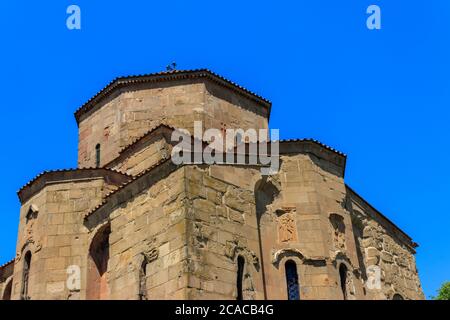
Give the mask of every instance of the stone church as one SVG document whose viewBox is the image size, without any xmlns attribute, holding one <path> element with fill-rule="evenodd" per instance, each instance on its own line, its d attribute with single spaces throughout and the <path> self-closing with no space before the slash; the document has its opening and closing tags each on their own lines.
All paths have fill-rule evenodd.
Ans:
<svg viewBox="0 0 450 320">
<path fill-rule="evenodd" d="M 16 255 L 13 260 L 0 266 L 0 299 L 142 299 L 244 299 L 349 299 L 424 299 L 414 256 L 417 245 L 410 237 L 345 183 L 346 155 L 315 140 L 307 139 L 279 140 L 279 171 L 272 175 L 261 175 L 261 164 L 175 164 L 170 157 L 176 143 L 171 138 L 174 131 L 183 128 L 192 135 L 194 121 L 201 121 L 204 128 L 268 128 L 272 104 L 268 100 L 208 70 L 202 69 L 184 71 L 178 70 L 115 79 L 74 113 L 79 131 L 78 168 L 42 172 L 18 191 L 21 206 Z"/>
</svg>

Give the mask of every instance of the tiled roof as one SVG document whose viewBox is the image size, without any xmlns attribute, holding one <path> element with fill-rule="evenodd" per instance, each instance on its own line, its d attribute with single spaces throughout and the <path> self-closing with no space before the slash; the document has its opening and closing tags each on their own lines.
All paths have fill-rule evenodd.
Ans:
<svg viewBox="0 0 450 320">
<path fill-rule="evenodd" d="M 257 102 L 266 105 L 270 114 L 271 103 L 270 101 L 243 87 L 207 69 L 194 69 L 192 70 L 178 70 L 148 74 L 120 77 L 117 78 L 112 81 L 84 104 L 75 112 L 75 117 L 78 123 L 79 122 L 81 115 L 93 108 L 95 104 L 99 102 L 117 89 L 131 84 L 146 83 L 151 83 L 167 81 L 184 79 L 207 78 L 215 82 L 249 98 Z"/>
<path fill-rule="evenodd" d="M 15 259 L 13 259 L 7 262 L 2 265 L 0 265 L 0 269 L 2 269 L 9 265 L 14 263 L 15 261 Z"/>
<path fill-rule="evenodd" d="M 132 177 L 129 181 L 123 184 L 116 189 L 112 191 L 104 197 L 103 201 L 86 214 L 84 218 L 86 219 L 96 211 L 105 205 L 108 201 L 110 197 L 138 179 L 154 169 L 164 163 L 171 160 L 170 158 L 166 158 L 159 161 L 147 169 L 137 175 Z M 328 146 L 323 144 L 316 140 L 310 139 L 292 139 L 290 140 L 280 140 L 280 143 L 289 142 L 311 142 L 338 154 L 344 157 L 346 155 Z M 176 129 L 165 124 L 161 124 L 151 129 L 145 134 L 139 138 L 138 138 L 132 143 L 124 148 L 120 153 L 124 152 L 124 150 L 130 148 L 135 144 L 145 137 L 153 132 L 157 129 L 161 127 L 166 127 L 170 129 Z"/>
<path fill-rule="evenodd" d="M 140 178 L 162 164 L 172 159 L 168 158 L 167 159 L 163 159 L 159 161 L 147 169 L 143 171 L 137 175 L 132 177 L 131 180 L 123 184 L 116 189 L 105 195 L 102 202 L 85 214 L 84 219 L 86 219 L 96 211 L 105 205 L 110 197 L 124 188 L 128 185 Z"/>
<path fill-rule="evenodd" d="M 162 127 L 172 130 L 177 130 L 176 128 L 171 126 L 164 123 L 160 123 L 147 131 L 146 133 L 135 139 L 130 143 L 124 147 L 119 151 L 119 155 L 123 154 L 124 152 L 133 147 L 143 139 L 155 131 Z M 285 139 L 279 140 L 280 143 L 299 142 L 310 142 L 316 144 L 320 146 L 341 156 L 346 157 L 347 155 L 321 142 L 317 140 L 309 138 L 304 138 L 300 139 Z M 118 158 L 116 158 L 106 165 L 106 167 L 111 163 L 112 163 Z M 208 141 L 201 140 L 206 143 Z"/>
<path fill-rule="evenodd" d="M 70 168 L 72 169 L 68 169 L 52 170 L 44 171 L 36 176 L 16 192 L 21 200 L 21 196 L 25 189 L 32 186 L 36 181 L 45 176 L 49 174 L 56 173 L 63 173 L 78 172 L 100 170 L 108 171 L 115 174 L 119 174 L 126 177 L 130 179 L 133 178 L 129 175 L 112 169 L 102 168 Z"/>
<path fill-rule="evenodd" d="M 301 139 L 283 139 L 279 141 L 280 143 L 297 142 L 311 142 L 321 146 L 322 147 L 340 155 L 346 157 L 347 155 L 317 140 L 309 138 L 303 138 Z"/>
<path fill-rule="evenodd" d="M 118 151 L 119 155 L 125 152 L 125 151 L 133 146 L 139 142 L 153 132 L 160 128 L 164 127 L 171 130 L 177 130 L 177 129 L 171 126 L 164 123 L 159 123 L 161 124 L 156 125 L 150 129 L 145 133 L 139 137 L 136 138 L 131 142 L 120 150 Z M 111 161 L 112 162 L 115 160 Z"/>
</svg>

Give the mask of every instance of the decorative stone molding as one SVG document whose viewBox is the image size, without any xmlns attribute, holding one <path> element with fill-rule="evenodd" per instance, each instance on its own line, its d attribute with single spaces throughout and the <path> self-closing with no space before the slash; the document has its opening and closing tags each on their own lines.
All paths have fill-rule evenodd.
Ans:
<svg viewBox="0 0 450 320">
<path fill-rule="evenodd" d="M 360 271 L 358 267 L 353 265 L 351 261 L 343 251 L 337 250 L 338 251 L 331 252 L 330 255 L 330 260 L 333 265 L 337 268 L 340 263 L 344 263 L 348 269 L 349 270 L 355 275 L 359 278 L 360 276 Z"/>
<path fill-rule="evenodd" d="M 238 239 L 235 239 L 231 241 L 227 241 L 227 243 L 224 249 L 224 255 L 234 261 L 235 260 L 237 255 L 239 254 L 243 255 L 246 260 L 247 261 L 254 266 L 256 270 L 259 270 L 260 266 L 259 259 L 257 255 L 252 251 L 246 248 Z"/>
<path fill-rule="evenodd" d="M 272 250 L 272 258 L 271 262 L 277 269 L 282 259 L 286 257 L 296 257 L 300 259 L 304 264 L 320 264 L 325 265 L 326 263 L 326 258 L 324 257 L 318 257 L 320 256 L 312 257 L 306 256 L 299 250 L 295 248 L 283 248 L 285 249 L 276 250 Z"/>
<path fill-rule="evenodd" d="M 28 247 L 32 253 L 36 253 L 38 252 L 42 249 L 42 245 L 41 241 L 35 241 L 33 237 L 31 237 L 27 239 L 26 240 L 19 251 L 16 253 L 16 257 L 15 260 L 18 261 L 20 260 L 23 254 L 23 252 L 25 252 Z"/>
</svg>

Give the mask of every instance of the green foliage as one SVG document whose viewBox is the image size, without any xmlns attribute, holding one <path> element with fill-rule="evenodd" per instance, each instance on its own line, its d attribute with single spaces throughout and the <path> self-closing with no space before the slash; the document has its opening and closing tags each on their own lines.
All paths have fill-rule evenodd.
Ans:
<svg viewBox="0 0 450 320">
<path fill-rule="evenodd" d="M 450 300 L 450 282 L 444 282 L 438 292 L 438 296 L 432 298 L 435 300 Z"/>
</svg>

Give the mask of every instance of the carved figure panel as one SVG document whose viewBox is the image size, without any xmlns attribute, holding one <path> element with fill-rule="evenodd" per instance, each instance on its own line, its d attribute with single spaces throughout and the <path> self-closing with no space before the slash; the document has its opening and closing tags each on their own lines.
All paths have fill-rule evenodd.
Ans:
<svg viewBox="0 0 450 320">
<path fill-rule="evenodd" d="M 341 215 L 332 213 L 329 217 L 332 227 L 332 231 L 333 243 L 335 248 L 344 252 L 346 250 L 345 235 L 345 228 L 344 219 Z"/>
<path fill-rule="evenodd" d="M 283 208 L 276 211 L 278 218 L 278 236 L 279 242 L 283 243 L 294 242 L 298 240 L 297 232 L 296 219 L 296 212 L 295 208 Z"/>
</svg>

